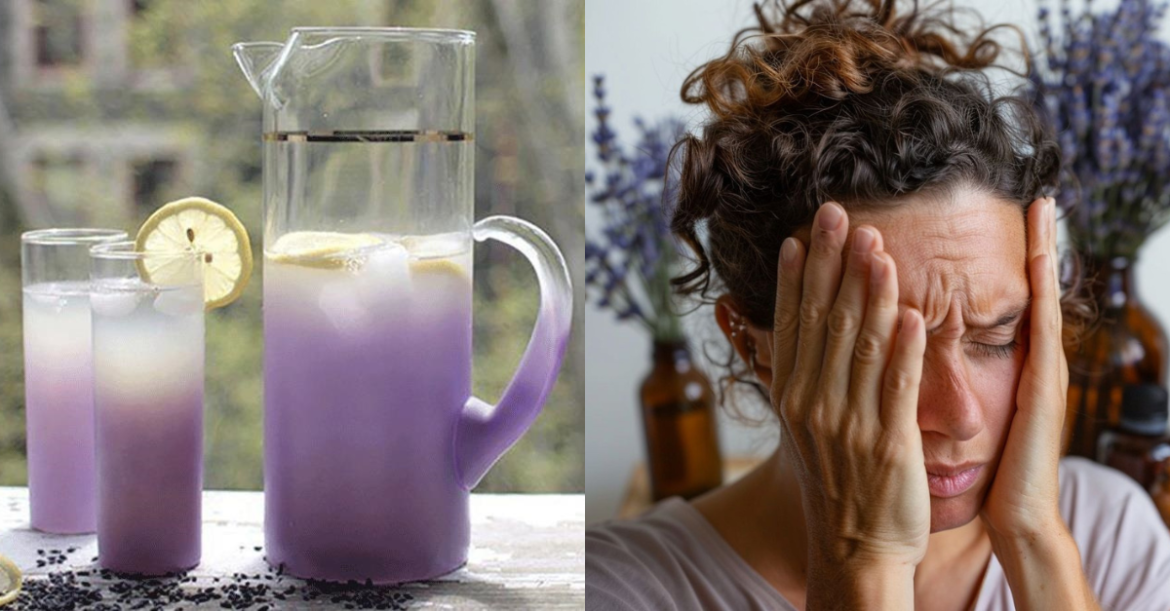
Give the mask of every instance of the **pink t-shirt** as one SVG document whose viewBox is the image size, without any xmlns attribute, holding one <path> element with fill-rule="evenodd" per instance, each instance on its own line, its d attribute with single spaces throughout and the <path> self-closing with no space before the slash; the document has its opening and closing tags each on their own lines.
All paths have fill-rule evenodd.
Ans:
<svg viewBox="0 0 1170 611">
<path fill-rule="evenodd" d="M 797 610 L 738 555 L 696 509 L 677 497 L 660 502 L 651 512 L 635 520 L 608 522 L 586 530 L 586 606 L 589 611 L 672 610 L 762 609 L 792 611 Z M 1082 458 L 1066 457 L 1060 463 L 1060 511 L 1078 546 L 1089 583 L 1104 611 L 1170 611 L 1170 533 L 1146 492 L 1125 474 Z M 980 586 L 975 611 L 1015 610 L 1014 602 L 1003 570 L 993 553 Z"/>
</svg>

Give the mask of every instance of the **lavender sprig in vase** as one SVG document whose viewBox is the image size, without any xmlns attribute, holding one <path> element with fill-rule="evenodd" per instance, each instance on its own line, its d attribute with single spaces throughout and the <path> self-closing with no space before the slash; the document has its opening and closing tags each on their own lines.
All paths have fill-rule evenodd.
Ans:
<svg viewBox="0 0 1170 611">
<path fill-rule="evenodd" d="M 1170 48 L 1157 37 L 1167 4 L 1140 0 L 1122 0 L 1116 10 L 1095 14 L 1089 8 L 1074 18 L 1065 0 L 1061 5 L 1059 21 L 1045 7 L 1039 11 L 1041 41 L 1046 48 L 1046 62 L 1033 62 L 1032 81 L 1035 105 L 1053 122 L 1059 136 L 1064 168 L 1056 204 L 1065 212 L 1069 239 L 1081 262 L 1082 287 L 1096 303 L 1100 321 L 1075 345 L 1066 348 L 1070 374 L 1065 440 L 1068 453 L 1098 459 L 1098 440 L 1104 430 L 1118 426 L 1126 387 L 1152 385 L 1166 389 L 1167 339 L 1163 327 L 1139 300 L 1134 280 L 1134 266 L 1145 240 L 1170 218 L 1170 104 Z"/>
<path fill-rule="evenodd" d="M 714 395 L 709 379 L 695 366 L 673 302 L 671 281 L 678 258 L 678 247 L 670 233 L 668 214 L 673 198 L 666 185 L 670 147 L 683 135 L 684 127 L 678 120 L 667 120 L 651 125 L 637 119 L 638 140 L 629 152 L 624 150 L 609 125 L 603 77 L 594 80 L 596 130 L 592 133 L 601 174 L 588 173 L 586 179 L 591 188 L 590 203 L 598 208 L 604 219 L 601 235 L 586 241 L 586 284 L 598 307 L 612 310 L 619 320 L 636 322 L 650 334 L 653 343 L 651 372 L 641 381 L 640 398 L 652 500 L 656 501 L 673 496 L 691 498 L 722 484 L 722 460 L 718 442 Z"/>
</svg>

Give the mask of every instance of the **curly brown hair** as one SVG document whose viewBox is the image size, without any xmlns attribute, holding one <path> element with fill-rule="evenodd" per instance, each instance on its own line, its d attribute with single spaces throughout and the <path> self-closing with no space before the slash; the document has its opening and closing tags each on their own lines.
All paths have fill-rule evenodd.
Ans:
<svg viewBox="0 0 1170 611">
<path fill-rule="evenodd" d="M 1019 76 L 1027 75 L 995 63 L 1002 47 L 989 36 L 1000 27 L 1014 30 L 1020 37 L 1026 69 L 1032 69 L 1022 31 L 1008 24 L 984 28 L 981 20 L 973 36 L 955 24 L 955 8 L 938 9 L 940 2 L 900 14 L 894 0 L 800 0 L 791 4 L 778 0 L 753 6 L 759 25 L 738 31 L 727 54 L 702 65 L 689 75 L 681 88 L 684 102 L 706 106 L 710 116 L 700 135 L 689 134 L 672 149 L 672 161 L 680 161 L 676 208 L 672 216 L 672 231 L 694 251 L 696 266 L 674 280 L 678 292 L 711 303 L 711 293 L 727 293 L 751 324 L 771 329 L 775 304 L 776 263 L 782 242 L 798 229 L 811 223 L 820 204 L 832 200 L 849 209 L 898 206 L 912 194 L 948 195 L 960 188 L 974 189 L 1020 205 L 1022 219 L 1033 199 L 1055 194 L 1061 169 L 1060 150 L 1051 128 L 1023 94 L 997 96 L 984 69 L 997 66 Z M 1068 344 L 1074 342 L 1094 312 L 1081 290 L 1066 290 L 1062 298 Z M 721 395 L 735 382 L 750 384 L 767 396 L 730 352 Z M 705 225 L 707 245 L 699 239 L 700 228 Z"/>
</svg>

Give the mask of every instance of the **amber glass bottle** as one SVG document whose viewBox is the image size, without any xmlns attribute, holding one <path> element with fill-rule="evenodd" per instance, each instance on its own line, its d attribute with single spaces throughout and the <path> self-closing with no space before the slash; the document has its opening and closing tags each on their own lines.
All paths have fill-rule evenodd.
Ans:
<svg viewBox="0 0 1170 611">
<path fill-rule="evenodd" d="M 1100 435 L 1098 461 L 1128 474 L 1150 493 L 1164 521 L 1170 526 L 1170 434 L 1167 420 L 1170 413 L 1170 406 L 1166 389 L 1153 384 L 1127 385 L 1124 390 L 1119 425 L 1115 428 L 1108 428 Z"/>
<path fill-rule="evenodd" d="M 1069 382 L 1065 439 L 1068 454 L 1096 459 L 1100 434 L 1107 427 L 1116 427 L 1119 422 L 1124 388 L 1128 385 L 1153 384 L 1166 388 L 1167 338 L 1162 326 L 1139 301 L 1134 281 L 1133 260 L 1119 257 L 1109 261 L 1085 259 L 1086 286 L 1097 301 L 1101 322 L 1082 339 L 1081 346 L 1068 350 Z"/>
<path fill-rule="evenodd" d="M 640 392 L 652 497 L 656 501 L 673 496 L 691 498 L 722 484 L 722 462 L 717 434 L 714 394 L 708 378 L 693 365 L 686 341 L 655 341 L 653 351 L 653 368 L 643 381 Z"/>
<path fill-rule="evenodd" d="M 1097 460 L 1102 463 L 1128 474 L 1144 488 L 1152 492 L 1155 485 L 1162 478 L 1170 457 L 1170 438 L 1167 434 L 1167 419 L 1170 412 L 1166 389 L 1153 384 L 1126 385 L 1123 391 L 1123 397 L 1119 424 L 1114 428 L 1106 428 L 1100 436 Z"/>
</svg>

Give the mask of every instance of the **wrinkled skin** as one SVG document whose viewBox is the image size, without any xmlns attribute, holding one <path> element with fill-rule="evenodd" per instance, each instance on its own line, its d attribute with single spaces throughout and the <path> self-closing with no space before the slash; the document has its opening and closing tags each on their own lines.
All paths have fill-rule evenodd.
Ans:
<svg viewBox="0 0 1170 611">
<path fill-rule="evenodd" d="M 1068 376 L 1061 341 L 1062 326 L 1056 270 L 1054 203 L 1048 199 L 1033 201 L 1025 216 L 1019 205 L 965 188 L 944 199 L 922 195 L 888 206 L 845 211 L 834 203 L 823 205 L 814 222 L 787 241 L 780 257 L 774 328 L 748 326 L 730 296 L 718 299 L 715 317 L 737 351 L 770 392 L 783 435 L 779 460 L 769 460 L 742 480 L 695 501 L 695 505 L 745 559 L 796 604 L 813 608 L 851 607 L 880 599 L 902 609 L 918 596 L 942 607 L 969 602 L 992 547 L 999 550 L 1016 601 L 1082 600 L 1075 607 L 1093 608 L 1075 548 L 1059 514 L 1057 476 Z M 947 489 L 937 471 L 980 466 L 969 486 Z M 1039 556 L 1015 547 L 1018 542 L 1042 542 L 1051 555 Z M 1060 576 L 1048 589 L 1034 580 L 1040 575 Z"/>
</svg>

